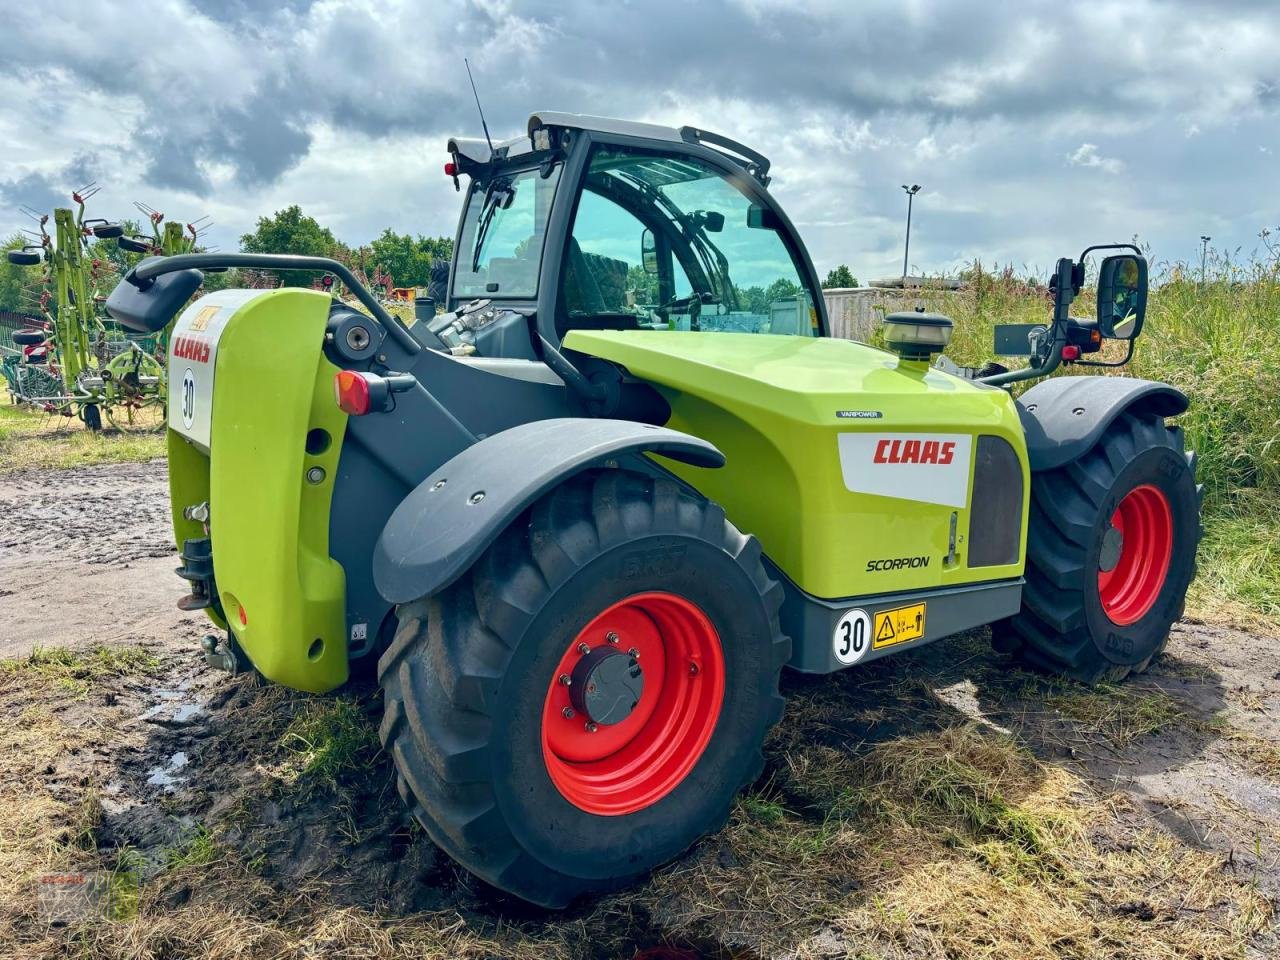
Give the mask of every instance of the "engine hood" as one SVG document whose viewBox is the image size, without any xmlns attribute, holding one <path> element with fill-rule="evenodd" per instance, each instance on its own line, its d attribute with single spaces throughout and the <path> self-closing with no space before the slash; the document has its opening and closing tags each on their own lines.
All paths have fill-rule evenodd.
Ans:
<svg viewBox="0 0 1280 960">
<path fill-rule="evenodd" d="M 668 426 L 714 443 L 726 456 L 724 468 L 708 470 L 663 460 L 662 465 L 723 506 L 739 529 L 757 535 L 769 559 L 797 586 L 816 597 L 840 598 L 953 585 L 1021 574 L 1020 564 L 971 569 L 965 560 L 975 462 L 991 435 L 1010 445 L 1025 477 L 1025 445 L 1013 400 L 1005 391 L 967 381 L 853 341 L 779 335 L 665 331 L 573 331 L 565 337 L 566 348 L 616 363 L 656 388 L 671 406 Z M 1010 512 L 1021 509 L 1021 491 L 1009 488 Z M 959 537 L 959 561 L 947 562 L 953 537 Z"/>
<path fill-rule="evenodd" d="M 952 408 L 929 407 L 927 423 L 972 422 L 989 416 L 1008 396 L 1001 390 L 958 378 L 920 363 L 901 361 L 896 355 L 856 342 L 842 339 L 716 332 L 646 331 L 571 331 L 564 340 L 565 347 L 620 364 L 636 377 L 656 385 L 670 398 L 673 393 L 690 394 L 737 408 L 755 407 L 810 423 L 829 423 L 862 419 L 892 421 L 901 426 L 914 417 L 911 400 L 929 394 L 950 396 L 958 403 Z"/>
</svg>

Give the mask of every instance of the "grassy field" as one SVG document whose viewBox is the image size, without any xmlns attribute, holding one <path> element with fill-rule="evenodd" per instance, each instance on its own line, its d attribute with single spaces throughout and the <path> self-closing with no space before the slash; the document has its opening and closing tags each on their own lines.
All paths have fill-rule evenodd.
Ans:
<svg viewBox="0 0 1280 960">
<path fill-rule="evenodd" d="M 165 455 L 165 441 L 159 408 L 150 408 L 136 413 L 132 424 L 122 417 L 118 425 L 107 423 L 101 434 L 92 434 L 77 418 L 34 411 L 0 403 L 0 474 L 22 469 L 59 469 L 103 463 L 143 461 Z M 0 395 L 4 395 L 4 381 L 0 378 Z"/>
<path fill-rule="evenodd" d="M 768 739 L 766 774 L 737 802 L 726 827 L 640 886 L 557 913 L 535 910 L 487 892 L 437 852 L 417 826 L 405 824 L 376 735 L 381 697 L 365 682 L 323 699 L 242 678 L 195 680 L 208 712 L 190 726 L 139 723 L 158 691 L 181 687 L 196 668 L 183 657 L 136 648 L 45 651 L 0 664 L 0 709 L 23 722 L 0 725 L 0 748 L 9 759 L 0 775 L 0 900 L 0 940 L 30 959 L 75 956 L 122 960 L 350 957 L 497 960 L 679 960 L 1014 958 L 1097 960 L 1232 960 L 1265 937 L 1274 910 L 1256 864 L 1243 855 L 1186 842 L 1149 819 L 1141 797 L 1117 789 L 1111 773 L 1065 760 L 1098 753 L 1149 766 L 1153 742 L 1173 769 L 1237 734 L 1234 715 L 1189 695 L 1204 684 L 1204 667 L 1169 655 L 1142 681 L 1099 691 L 1009 668 L 978 634 L 832 677 L 787 679 L 788 716 Z M 28 896 L 33 876 L 81 871 L 111 878 L 110 922 L 49 928 Z M 121 793 L 180 749 L 200 775 L 177 793 Z M 976 691 L 980 704 L 956 695 L 959 688 Z"/>
</svg>

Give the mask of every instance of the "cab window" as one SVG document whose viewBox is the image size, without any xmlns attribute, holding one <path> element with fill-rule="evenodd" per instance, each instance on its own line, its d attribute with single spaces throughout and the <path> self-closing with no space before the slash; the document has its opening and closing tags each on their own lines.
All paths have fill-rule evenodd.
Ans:
<svg viewBox="0 0 1280 960">
<path fill-rule="evenodd" d="M 561 168 L 556 165 L 546 170 L 537 168 L 514 172 L 496 173 L 483 183 L 476 183 L 470 193 L 460 236 L 453 290 L 454 298 L 534 298 L 537 293 L 539 271 L 547 224 Z"/>
<path fill-rule="evenodd" d="M 557 327 L 561 334 L 571 329 L 640 329 L 725 331 L 813 336 L 817 334 L 814 302 L 770 209 L 754 201 L 719 170 L 698 160 L 626 149 L 597 147 L 591 157 L 562 268 Z"/>
</svg>

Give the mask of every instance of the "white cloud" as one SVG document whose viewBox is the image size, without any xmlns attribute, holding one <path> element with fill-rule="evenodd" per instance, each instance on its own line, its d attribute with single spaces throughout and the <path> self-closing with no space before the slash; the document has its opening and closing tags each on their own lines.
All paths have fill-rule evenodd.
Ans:
<svg viewBox="0 0 1280 960">
<path fill-rule="evenodd" d="M 1119 173 L 1124 167 L 1123 162 L 1117 159 L 1104 157 L 1099 154 L 1096 144 L 1086 142 L 1081 144 L 1078 148 L 1067 156 L 1067 161 L 1070 165 L 1091 168 L 1096 168 L 1108 173 Z"/>
<path fill-rule="evenodd" d="M 135 198 L 184 218 L 210 213 L 217 222 L 211 241 L 230 250 L 258 216 L 296 202 L 350 243 L 366 242 L 382 228 L 451 235 L 460 200 L 439 170 L 447 135 L 480 133 L 460 57 L 469 54 L 494 137 L 516 135 L 533 109 L 556 109 L 708 127 L 753 145 L 773 160 L 774 191 L 801 229 L 820 273 L 843 261 L 864 277 L 900 271 L 905 204 L 898 184 L 918 182 L 911 259 L 925 269 L 946 269 L 975 258 L 1042 266 L 1088 242 L 1144 236 L 1163 258 L 1198 255 L 1198 234 L 1211 231 L 1230 245 L 1253 243 L 1261 226 L 1280 222 L 1273 153 L 1280 107 L 1274 51 L 1280 44 L 1280 7 L 1243 0 L 1099 0 L 1068 6 L 1041 0 L 1009 5 L 943 0 L 865 0 L 852 15 L 847 1 L 637 0 L 603 4 L 588 0 L 460 0 L 431 7 L 403 0 L 137 0 L 127 17 L 109 0 L 46 0 L 5 9 L 0 52 L 0 236 L 23 224 L 17 204 L 62 195 L 87 173 L 104 185 L 95 212 L 127 216 Z M 1143 30 L 1116 34 L 1115 23 L 1142 22 Z M 1064 187 L 1063 163 L 1078 174 Z"/>
</svg>

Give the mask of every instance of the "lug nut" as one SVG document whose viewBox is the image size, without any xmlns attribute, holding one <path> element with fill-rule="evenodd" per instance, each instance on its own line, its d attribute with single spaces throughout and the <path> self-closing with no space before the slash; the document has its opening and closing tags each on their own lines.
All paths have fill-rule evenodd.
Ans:
<svg viewBox="0 0 1280 960">
<path fill-rule="evenodd" d="M 561 674 L 558 679 L 560 684 L 564 686 L 568 686 L 571 685 L 571 677 L 567 674 Z"/>
<path fill-rule="evenodd" d="M 696 662 L 690 662 L 689 667 L 689 676 L 697 676 L 699 672 L 699 668 Z"/>
<path fill-rule="evenodd" d="M 588 733 L 593 733 L 597 732 L 598 728 L 596 723 L 592 721 L 587 721 L 584 728 Z"/>
<path fill-rule="evenodd" d="M 619 641 L 619 637 L 616 632 L 610 631 L 606 636 L 606 641 L 611 644 L 617 644 Z"/>
<path fill-rule="evenodd" d="M 575 715 L 575 710 L 571 707 L 567 706 L 563 708 L 562 713 L 563 717 L 567 719 L 572 719 Z"/>
<path fill-rule="evenodd" d="M 633 659 L 638 660 L 640 656 L 640 653 L 636 647 L 631 647 L 628 651 L 629 654 Z"/>
<path fill-rule="evenodd" d="M 580 654 L 585 655 L 591 651 L 589 645 L 584 642 L 578 644 L 577 650 Z"/>
</svg>

